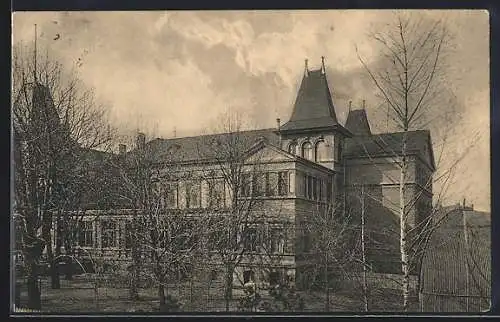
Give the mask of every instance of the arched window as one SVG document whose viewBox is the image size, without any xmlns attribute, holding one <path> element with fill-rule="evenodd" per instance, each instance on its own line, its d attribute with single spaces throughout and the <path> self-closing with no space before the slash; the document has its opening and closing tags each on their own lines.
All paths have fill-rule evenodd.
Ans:
<svg viewBox="0 0 500 322">
<path fill-rule="evenodd" d="M 302 146 L 302 157 L 303 157 L 307 159 L 312 161 L 313 159 L 313 148 L 311 143 L 309 142 L 305 142 Z"/>
<path fill-rule="evenodd" d="M 315 151 L 315 160 L 316 162 L 327 161 L 328 159 L 328 149 L 327 145 L 324 141 L 320 141 L 316 144 Z"/>
<path fill-rule="evenodd" d="M 295 155 L 296 153 L 297 155 L 297 144 L 294 142 L 290 143 L 290 144 L 288 148 L 288 152 Z"/>
</svg>

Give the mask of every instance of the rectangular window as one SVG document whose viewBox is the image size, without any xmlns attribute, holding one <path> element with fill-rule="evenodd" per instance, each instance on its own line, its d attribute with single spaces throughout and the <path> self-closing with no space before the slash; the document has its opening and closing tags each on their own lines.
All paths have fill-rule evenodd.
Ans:
<svg viewBox="0 0 500 322">
<path fill-rule="evenodd" d="M 223 245 L 224 243 L 224 239 L 223 241 L 224 235 L 224 233 L 222 233 L 219 231 L 212 231 L 214 232 L 209 232 L 207 238 L 207 249 L 210 250 L 214 250 L 218 249 L 218 245 Z"/>
<path fill-rule="evenodd" d="M 318 181 L 316 177 L 313 177 L 312 180 L 312 184 L 313 188 L 312 197 L 313 200 L 317 200 L 318 198 Z"/>
<path fill-rule="evenodd" d="M 284 236 L 284 232 L 282 228 L 271 228 L 269 232 L 270 234 L 270 252 L 273 253 L 283 253 L 284 251 L 284 242 L 285 244 Z"/>
<path fill-rule="evenodd" d="M 254 280 L 254 275 L 255 275 L 253 271 L 251 270 L 245 270 L 243 273 L 243 280 L 244 284 L 255 281 Z"/>
<path fill-rule="evenodd" d="M 91 221 L 81 221 L 80 223 L 79 221 L 78 238 L 78 244 L 79 246 L 88 247 L 93 247 L 93 226 Z"/>
<path fill-rule="evenodd" d="M 241 186 L 241 195 L 244 197 L 250 197 L 251 195 L 251 174 L 247 173 L 245 173 L 242 175 Z"/>
<path fill-rule="evenodd" d="M 329 179 L 326 182 L 326 191 L 327 197 L 326 195 L 327 202 L 331 202 L 333 200 L 333 196 L 332 181 L 333 180 Z"/>
<path fill-rule="evenodd" d="M 253 228 L 246 228 L 245 232 L 244 233 L 244 249 L 247 251 L 251 252 L 255 252 L 257 249 L 257 229 L 252 227 Z"/>
<path fill-rule="evenodd" d="M 279 195 L 279 174 L 275 172 L 271 172 L 270 174 L 269 172 L 269 186 L 270 196 L 274 196 Z"/>
<path fill-rule="evenodd" d="M 304 174 L 302 177 L 303 181 L 303 194 L 304 198 L 307 198 L 308 194 L 308 176 Z"/>
<path fill-rule="evenodd" d="M 303 248 L 304 252 L 309 252 L 311 249 L 311 236 L 309 231 L 304 230 L 303 241 Z"/>
<path fill-rule="evenodd" d="M 132 223 L 131 221 L 127 221 L 125 224 L 125 249 L 130 249 L 132 248 L 133 238 L 133 228 Z"/>
<path fill-rule="evenodd" d="M 201 186 L 200 181 L 190 181 L 186 182 L 186 207 L 189 208 L 200 208 L 201 192 Z"/>
<path fill-rule="evenodd" d="M 101 230 L 102 246 L 103 248 L 107 248 L 116 247 L 117 245 L 117 226 L 115 221 L 110 220 L 106 220 L 101 222 Z"/>
<path fill-rule="evenodd" d="M 253 196 L 263 196 L 265 193 L 266 189 L 265 185 L 266 181 L 265 173 L 255 173 L 253 177 Z"/>
<path fill-rule="evenodd" d="M 174 209 L 178 207 L 178 182 L 170 182 L 166 184 L 166 190 L 165 188 L 166 196 L 166 207 L 170 209 Z"/>
<path fill-rule="evenodd" d="M 222 179 L 216 179 L 209 181 L 209 207 L 213 209 L 220 209 L 224 208 L 225 203 L 225 199 L 224 180 Z"/>
<path fill-rule="evenodd" d="M 288 172 L 284 171 L 278 173 L 278 194 L 281 196 L 287 195 L 289 190 Z"/>
<path fill-rule="evenodd" d="M 313 199 L 313 177 L 311 176 L 307 176 L 307 198 L 309 199 Z"/>
<path fill-rule="evenodd" d="M 269 272 L 269 283 L 271 286 L 278 285 L 281 279 L 280 272 L 278 271 L 273 271 Z"/>
</svg>

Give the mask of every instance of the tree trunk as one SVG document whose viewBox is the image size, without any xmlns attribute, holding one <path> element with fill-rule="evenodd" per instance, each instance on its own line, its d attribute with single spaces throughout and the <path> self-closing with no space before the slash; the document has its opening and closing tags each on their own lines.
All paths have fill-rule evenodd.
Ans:
<svg viewBox="0 0 500 322">
<path fill-rule="evenodd" d="M 131 274 L 129 283 L 129 298 L 132 300 L 137 300 L 139 299 L 138 288 L 138 275 L 137 270 L 138 272 L 137 266 L 135 263 L 131 268 Z"/>
<path fill-rule="evenodd" d="M 68 261 L 66 267 L 66 274 L 65 278 L 70 281 L 73 280 L 73 260 L 70 258 L 68 258 Z"/>
<path fill-rule="evenodd" d="M 399 193 L 400 195 L 400 241 L 401 265 L 403 277 L 402 289 L 403 297 L 403 311 L 408 311 L 409 307 L 409 291 L 410 287 L 409 264 L 409 258 L 407 250 L 407 231 L 406 227 L 407 225 L 406 202 L 404 193 L 405 191 L 405 184 L 407 167 L 406 146 L 406 132 L 403 136 L 402 149 L 402 161 L 400 175 Z"/>
<path fill-rule="evenodd" d="M 139 293 L 138 288 L 139 290 L 140 263 L 141 259 L 140 254 L 138 247 L 134 241 L 131 246 L 131 255 L 132 261 L 131 274 L 129 291 L 130 299 L 133 300 L 139 300 Z M 135 232 L 137 228 L 134 221 L 132 226 Z"/>
<path fill-rule="evenodd" d="M 233 270 L 231 266 L 231 264 L 226 264 L 225 283 L 225 293 L 224 291 L 225 308 L 226 312 L 230 312 L 229 311 L 230 302 L 232 298 L 233 274 Z"/>
<path fill-rule="evenodd" d="M 71 243 L 71 239 L 70 241 L 69 237 L 65 244 L 65 253 L 67 256 L 66 274 L 65 278 L 67 279 L 65 280 L 72 280 L 73 278 L 73 265 L 74 263 L 72 255 L 73 255 L 73 249 Z"/>
<path fill-rule="evenodd" d="M 52 221 L 52 217 L 48 211 L 44 215 L 44 224 L 42 229 L 43 231 L 43 237 L 46 243 L 47 257 L 48 261 L 50 265 L 49 267 L 49 271 L 51 282 L 51 289 L 60 289 L 60 281 L 58 269 L 58 265 L 54 259 L 54 254 L 52 244 L 51 235 Z"/>
<path fill-rule="evenodd" d="M 51 288 L 54 289 L 60 289 L 60 281 L 59 270 L 58 265 L 56 260 L 52 259 L 50 262 L 50 268 L 51 284 Z"/>
<path fill-rule="evenodd" d="M 364 186 L 362 186 L 361 189 L 361 242 L 362 254 L 363 276 L 363 289 L 364 305 L 364 309 L 367 313 L 369 309 L 368 304 L 368 296 L 367 275 L 366 258 L 365 235 L 365 208 L 364 197 L 365 199 L 364 190 Z"/>
<path fill-rule="evenodd" d="M 326 293 L 325 310 L 327 312 L 329 312 L 330 293 L 330 282 L 328 274 L 328 256 L 325 256 L 324 276 L 324 280 L 326 289 L 325 295 Z"/>
<path fill-rule="evenodd" d="M 190 279 L 190 303 L 192 308 L 194 308 L 193 297 L 194 290 L 193 287 L 193 276 L 191 276 Z"/>
<path fill-rule="evenodd" d="M 35 261 L 31 261 L 28 265 L 27 280 L 28 298 L 28 302 L 27 307 L 34 310 L 41 310 L 41 292 L 39 287 L 38 278 L 38 272 L 37 265 Z"/>
<path fill-rule="evenodd" d="M 96 311 L 99 311 L 99 286 L 97 280 L 95 280 L 94 283 L 94 296 Z"/>
<path fill-rule="evenodd" d="M 166 299 L 164 290 L 164 286 L 162 281 L 161 280 L 158 286 L 159 305 L 159 308 L 160 312 L 166 312 L 167 310 L 166 303 Z"/>
</svg>

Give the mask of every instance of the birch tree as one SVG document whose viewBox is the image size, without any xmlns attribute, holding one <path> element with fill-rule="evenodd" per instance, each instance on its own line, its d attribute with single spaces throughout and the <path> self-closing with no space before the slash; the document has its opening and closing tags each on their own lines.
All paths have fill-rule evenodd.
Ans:
<svg viewBox="0 0 500 322">
<path fill-rule="evenodd" d="M 51 242 L 51 231 L 54 213 L 58 214 L 72 208 L 79 207 L 78 201 L 83 191 L 73 188 L 78 187 L 84 167 L 81 161 L 90 149 L 106 149 L 112 133 L 107 123 L 105 110 L 94 99 L 94 94 L 80 82 L 75 72 L 67 71 L 57 59 L 48 54 L 42 55 L 31 46 L 16 43 L 13 48 L 12 67 L 12 123 L 14 150 L 14 216 L 22 222 L 23 253 L 27 264 L 29 308 L 40 309 L 40 290 L 37 283 L 38 277 L 37 266 L 43 251 L 46 247 L 52 273 L 53 286 L 57 287 L 58 274 L 55 270 L 54 257 Z M 69 194 L 76 197 L 68 199 Z"/>
<path fill-rule="evenodd" d="M 413 266 L 418 266 L 420 254 L 425 244 L 426 237 L 436 226 L 432 214 L 436 208 L 431 207 L 426 212 L 424 219 L 416 222 L 416 227 L 410 227 L 408 220 L 410 212 L 416 208 L 419 196 L 407 197 L 408 168 L 409 164 L 408 135 L 412 130 L 423 129 L 436 122 L 437 116 L 443 116 L 439 109 L 450 112 L 449 108 L 435 105 L 443 100 L 442 94 L 446 92 L 444 84 L 446 80 L 446 55 L 451 47 L 451 36 L 443 20 L 431 20 L 415 14 L 398 14 L 385 30 L 373 32 L 370 36 L 379 49 L 380 62 L 371 66 L 358 52 L 358 58 L 377 90 L 378 95 L 388 108 L 388 116 L 396 127 L 403 133 L 400 145 L 396 151 L 392 151 L 395 162 L 399 168 L 399 178 L 394 178 L 399 188 L 399 249 L 403 279 L 402 286 L 403 310 L 409 310 L 410 288 L 410 276 Z M 459 159 L 457 160 L 435 179 L 448 180 Z M 432 175 L 425 184 L 432 185 Z"/>
</svg>

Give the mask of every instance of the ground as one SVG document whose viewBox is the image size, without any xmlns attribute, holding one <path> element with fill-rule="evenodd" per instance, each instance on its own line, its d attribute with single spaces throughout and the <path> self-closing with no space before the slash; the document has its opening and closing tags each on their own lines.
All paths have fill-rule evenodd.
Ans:
<svg viewBox="0 0 500 322">
<path fill-rule="evenodd" d="M 95 289 L 88 276 L 78 275 L 71 281 L 61 279 L 61 289 L 50 289 L 50 279 L 44 277 L 41 282 L 42 288 L 42 312 L 62 313 L 123 312 L 153 312 L 158 311 L 159 303 L 156 288 L 141 288 L 139 294 L 141 299 L 134 301 L 128 299 L 129 294 L 126 286 L 122 287 L 115 285 L 105 285 L 99 288 L 96 296 Z M 207 293 L 206 287 L 199 285 L 192 286 L 185 282 L 183 285 L 169 285 L 167 294 L 179 298 L 182 305 L 182 311 L 213 312 L 226 311 L 221 289 L 212 289 Z M 401 296 L 399 290 L 379 289 L 370 296 L 370 311 L 390 311 L 394 312 L 401 311 Z M 363 311 L 363 305 L 358 294 L 353 294 L 352 289 L 333 292 L 330 301 L 330 310 L 336 312 L 358 312 Z M 318 292 L 299 293 L 305 299 L 305 312 L 322 312 L 325 308 L 325 293 Z M 234 298 L 230 310 L 236 312 L 238 300 L 242 295 L 241 291 L 235 291 Z M 26 288 L 22 286 L 21 299 L 21 306 L 27 302 Z M 411 310 L 416 311 L 418 306 L 414 302 Z M 267 291 L 262 291 L 263 296 L 268 298 Z"/>
</svg>

